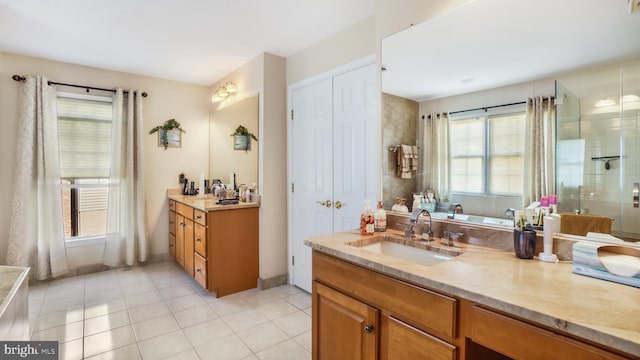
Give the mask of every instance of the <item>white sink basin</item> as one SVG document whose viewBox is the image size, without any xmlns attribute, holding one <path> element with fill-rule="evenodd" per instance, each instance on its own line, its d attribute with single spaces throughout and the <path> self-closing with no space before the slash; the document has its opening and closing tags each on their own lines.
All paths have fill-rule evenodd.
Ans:
<svg viewBox="0 0 640 360">
<path fill-rule="evenodd" d="M 403 244 L 402 240 L 382 236 L 366 241 L 358 241 L 350 243 L 349 245 L 357 247 L 360 249 L 404 260 L 410 262 L 426 266 L 433 266 L 452 259 L 454 256 L 459 254 L 459 252 L 452 252 L 451 255 L 441 252 L 432 251 L 419 247 Z"/>
</svg>

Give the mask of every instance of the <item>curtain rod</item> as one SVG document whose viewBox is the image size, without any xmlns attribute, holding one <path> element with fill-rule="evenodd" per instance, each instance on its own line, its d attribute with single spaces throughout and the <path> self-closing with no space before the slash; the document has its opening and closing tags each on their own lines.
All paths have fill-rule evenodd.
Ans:
<svg viewBox="0 0 640 360">
<path fill-rule="evenodd" d="M 450 114 L 454 114 L 473 111 L 484 110 L 485 112 L 489 109 L 494 108 L 505 107 L 507 106 L 527 104 L 527 101 L 520 101 L 522 102 L 517 102 L 505 104 L 490 106 L 483 107 L 465 110 L 455 111 L 448 113 Z M 553 97 L 555 96 L 547 96 L 551 99 L 555 98 Z"/>
<path fill-rule="evenodd" d="M 96 87 L 87 86 L 72 84 L 49 81 L 48 80 L 48 85 L 57 85 L 73 87 L 78 88 L 83 88 L 87 90 L 87 93 L 90 89 L 92 90 L 96 90 L 112 92 L 116 93 L 115 89 L 100 88 Z M 27 79 L 23 76 L 18 75 L 14 75 L 13 74 L 12 79 L 16 81 L 24 81 Z M 146 97 L 148 96 L 147 92 L 142 92 L 141 95 L 142 97 Z M 125 93 L 129 93 L 126 90 L 122 92 Z"/>
<path fill-rule="evenodd" d="M 522 102 L 517 102 L 505 104 L 490 106 L 483 107 L 465 110 L 455 111 L 448 113 L 450 114 L 454 114 L 474 111 L 483 110 L 486 112 L 488 109 L 495 108 L 510 106 L 515 105 L 520 105 L 528 103 L 525 101 L 520 101 Z"/>
</svg>

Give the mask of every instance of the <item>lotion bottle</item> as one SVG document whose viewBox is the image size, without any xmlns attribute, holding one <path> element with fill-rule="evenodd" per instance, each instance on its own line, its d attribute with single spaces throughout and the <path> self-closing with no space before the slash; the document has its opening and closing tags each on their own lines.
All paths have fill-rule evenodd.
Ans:
<svg viewBox="0 0 640 360">
<path fill-rule="evenodd" d="M 375 225 L 375 231 L 379 232 L 383 232 L 386 231 L 386 212 L 383 208 L 382 201 L 378 201 L 377 208 L 377 209 L 374 215 Z"/>
</svg>

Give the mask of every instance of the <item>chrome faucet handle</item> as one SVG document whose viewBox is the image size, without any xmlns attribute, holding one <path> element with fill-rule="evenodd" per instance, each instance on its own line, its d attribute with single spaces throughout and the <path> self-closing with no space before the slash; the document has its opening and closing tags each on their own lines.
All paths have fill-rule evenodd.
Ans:
<svg viewBox="0 0 640 360">
<path fill-rule="evenodd" d="M 414 224 L 410 223 L 398 223 L 398 225 L 404 226 L 408 228 L 404 231 L 404 234 L 405 238 L 410 239 L 412 239 L 413 238 L 415 233 L 413 229 Z"/>
</svg>

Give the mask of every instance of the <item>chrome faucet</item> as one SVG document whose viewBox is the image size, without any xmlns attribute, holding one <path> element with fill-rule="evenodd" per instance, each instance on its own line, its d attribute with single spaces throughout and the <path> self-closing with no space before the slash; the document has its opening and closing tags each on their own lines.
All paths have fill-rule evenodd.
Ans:
<svg viewBox="0 0 640 360">
<path fill-rule="evenodd" d="M 511 208 L 507 208 L 505 212 L 505 217 L 509 219 L 514 219 L 515 217 L 515 209 Z"/>
<path fill-rule="evenodd" d="M 448 211 L 447 217 L 450 219 L 454 219 L 456 213 L 457 214 L 463 214 L 463 209 L 461 204 L 457 203 L 452 203 L 449 208 Z"/>
<path fill-rule="evenodd" d="M 423 231 L 422 235 L 422 239 L 427 241 L 427 242 L 431 241 L 432 237 L 433 237 L 433 233 L 431 229 L 431 216 L 428 210 L 418 208 L 412 212 L 410 219 L 410 223 L 415 224 L 416 224 L 420 215 L 425 214 L 428 218 L 428 220 L 425 219 L 424 224 L 428 226 L 427 232 Z"/>
</svg>

